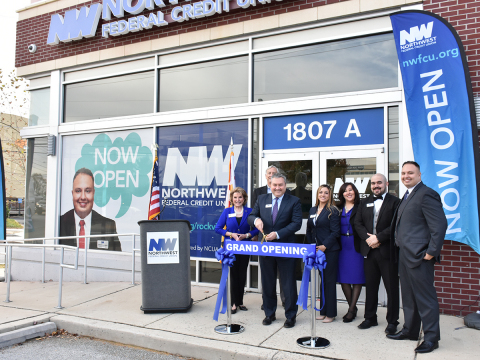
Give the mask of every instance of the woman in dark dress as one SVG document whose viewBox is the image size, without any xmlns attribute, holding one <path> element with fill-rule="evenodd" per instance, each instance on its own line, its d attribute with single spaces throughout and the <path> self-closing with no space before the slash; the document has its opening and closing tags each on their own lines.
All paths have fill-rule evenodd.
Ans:
<svg viewBox="0 0 480 360">
<path fill-rule="evenodd" d="M 343 292 L 347 300 L 349 307 L 347 314 L 343 318 L 343 322 L 351 322 L 356 316 L 358 310 L 356 306 L 359 297 L 365 280 L 363 257 L 360 253 L 360 239 L 356 233 L 353 226 L 356 213 L 360 200 L 358 191 L 353 183 L 346 182 L 341 187 L 339 191 L 339 197 L 340 201 L 339 206 L 341 210 L 341 251 L 339 252 L 337 281 L 341 284 Z"/>
<path fill-rule="evenodd" d="M 310 209 L 307 225 L 307 241 L 311 244 L 316 244 L 317 248 L 325 253 L 327 265 L 324 271 L 324 287 L 325 303 L 323 308 L 320 312 L 320 316 L 316 318 L 326 323 L 334 321 L 337 314 L 336 284 L 337 280 L 338 255 L 340 248 L 339 240 L 340 232 L 340 221 L 338 209 L 333 204 L 333 194 L 329 185 L 321 185 L 317 190 L 315 206 Z"/>
<path fill-rule="evenodd" d="M 248 196 L 243 188 L 237 187 L 230 193 L 230 201 L 233 205 L 233 207 L 226 208 L 221 215 L 215 227 L 215 232 L 225 237 L 229 237 L 237 241 L 244 240 L 251 240 L 252 237 L 257 235 L 259 231 L 251 228 L 248 224 L 247 219 L 253 209 L 244 206 L 247 202 Z M 232 314 L 236 313 L 237 308 L 244 311 L 248 310 L 243 303 L 243 298 L 247 271 L 249 260 L 249 255 L 241 255 L 235 254 L 236 259 L 230 271 L 231 290 Z"/>
</svg>

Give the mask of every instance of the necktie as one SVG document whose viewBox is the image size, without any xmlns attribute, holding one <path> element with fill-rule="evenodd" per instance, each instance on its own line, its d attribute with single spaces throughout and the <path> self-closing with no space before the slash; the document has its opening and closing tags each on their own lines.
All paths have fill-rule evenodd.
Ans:
<svg viewBox="0 0 480 360">
<path fill-rule="evenodd" d="M 375 196 L 374 194 L 374 201 L 378 200 L 382 200 L 383 202 L 383 196 L 382 195 L 378 196 Z"/>
<path fill-rule="evenodd" d="M 84 229 L 85 222 L 84 220 L 80 220 L 79 225 L 80 223 L 80 229 L 79 236 L 85 235 L 85 227 Z M 84 249 L 85 247 L 85 239 L 84 237 L 80 237 L 79 240 L 79 248 Z"/>
<path fill-rule="evenodd" d="M 278 212 L 278 198 L 275 198 L 275 202 L 272 213 L 272 218 L 273 224 L 275 223 Z"/>
<path fill-rule="evenodd" d="M 408 200 L 407 199 L 409 195 L 409 190 L 407 190 L 404 196 L 404 200 Z"/>
</svg>

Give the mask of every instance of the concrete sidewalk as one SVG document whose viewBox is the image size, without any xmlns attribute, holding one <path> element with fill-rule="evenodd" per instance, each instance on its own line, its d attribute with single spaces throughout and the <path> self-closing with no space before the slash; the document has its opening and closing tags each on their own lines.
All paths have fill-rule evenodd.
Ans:
<svg viewBox="0 0 480 360">
<path fill-rule="evenodd" d="M 307 350 L 296 345 L 296 338 L 310 335 L 310 313 L 299 310 L 296 327 L 289 329 L 283 328 L 284 317 L 283 308 L 277 309 L 277 319 L 270 327 L 261 324 L 264 315 L 260 308 L 262 295 L 247 292 L 244 303 L 250 310 L 238 312 L 232 316 L 234 323 L 245 325 L 245 332 L 238 335 L 221 335 L 214 332 L 214 326 L 226 322 L 226 315 L 220 315 L 219 324 L 212 319 L 217 292 L 216 288 L 192 286 L 193 307 L 188 313 L 144 314 L 140 309 L 141 301 L 141 285 L 133 286 L 127 283 L 64 283 L 62 309 L 56 309 L 58 293 L 58 283 L 51 282 L 47 283 L 12 281 L 11 286 L 10 303 L 0 302 L 0 333 L 23 326 L 32 325 L 34 321 L 38 323 L 52 321 L 59 327 L 74 333 L 199 359 L 311 359 L 316 357 L 334 359 L 426 359 L 444 360 L 457 359 L 478 359 L 480 351 L 480 331 L 464 327 L 463 319 L 450 316 L 441 316 L 442 338 L 439 349 L 432 353 L 415 356 L 414 349 L 417 343 L 413 341 L 391 341 L 384 336 L 386 308 L 379 308 L 379 326 L 366 330 L 359 330 L 357 326 L 363 318 L 363 307 L 359 308 L 359 317 L 349 324 L 341 323 L 341 317 L 347 310 L 346 305 L 339 303 L 339 319 L 329 325 L 317 320 L 317 335 L 331 340 L 331 346 L 322 350 Z M 5 300 L 6 283 L 0 283 L 0 300 Z"/>
</svg>

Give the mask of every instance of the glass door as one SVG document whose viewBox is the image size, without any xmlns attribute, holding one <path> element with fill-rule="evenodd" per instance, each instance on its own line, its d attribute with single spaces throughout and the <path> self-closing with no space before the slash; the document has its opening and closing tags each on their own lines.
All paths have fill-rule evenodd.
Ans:
<svg viewBox="0 0 480 360">
<path fill-rule="evenodd" d="M 371 193 L 370 182 L 371 177 L 377 173 L 381 173 L 389 176 L 385 172 L 385 156 L 383 148 L 379 149 L 347 151 L 342 151 L 320 152 L 320 174 L 321 184 L 327 184 L 334 188 L 334 198 L 337 202 L 339 198 L 338 192 L 343 183 L 348 182 L 354 183 L 358 190 L 361 199 L 368 197 Z M 378 299 L 380 305 L 386 306 L 387 298 L 385 287 L 382 280 L 379 290 Z M 341 300 L 346 300 L 339 284 L 337 284 L 337 298 Z M 359 299 L 360 302 L 365 302 L 365 289 L 363 289 Z"/>
<path fill-rule="evenodd" d="M 261 162 L 260 181 L 261 187 L 267 184 L 265 176 L 266 169 L 272 165 L 276 166 L 279 171 L 287 177 L 287 189 L 295 196 L 300 198 L 302 205 L 302 215 L 303 219 L 301 228 L 296 234 L 296 243 L 303 243 L 305 242 L 306 227 L 309 211 L 314 201 L 315 192 L 319 185 L 319 152 L 309 152 L 305 153 L 285 153 L 265 154 Z M 295 271 L 297 280 L 301 282 L 303 270 L 301 259 L 297 259 Z M 259 291 L 261 288 L 260 275 L 259 277 Z M 256 257 L 252 257 L 252 261 L 257 261 Z M 301 284 L 298 281 L 297 285 Z"/>
<path fill-rule="evenodd" d="M 303 221 L 301 230 L 297 231 L 297 236 L 301 236 L 303 243 L 303 238 L 306 233 L 306 224 L 310 208 L 314 202 L 315 192 L 319 185 L 319 156 L 318 152 L 312 152 L 308 153 L 298 153 L 266 154 L 262 161 L 262 170 L 261 174 L 263 174 L 261 181 L 262 186 L 266 185 L 266 179 L 264 175 L 268 167 L 272 165 L 276 166 L 279 171 L 287 177 L 287 188 L 291 194 L 300 198 L 302 205 L 302 209 Z"/>
<path fill-rule="evenodd" d="M 346 151 L 342 151 L 320 152 L 320 180 L 321 184 L 327 184 L 334 188 L 334 199 L 338 202 L 338 191 L 344 182 L 351 182 L 355 184 L 360 194 L 361 199 L 367 197 L 371 194 L 370 183 L 371 177 L 377 173 L 385 174 L 385 161 L 384 150 L 383 149 Z"/>
</svg>

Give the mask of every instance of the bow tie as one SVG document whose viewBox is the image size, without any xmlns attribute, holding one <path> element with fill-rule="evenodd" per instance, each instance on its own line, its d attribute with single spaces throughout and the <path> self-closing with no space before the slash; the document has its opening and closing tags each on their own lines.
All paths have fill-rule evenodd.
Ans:
<svg viewBox="0 0 480 360">
<path fill-rule="evenodd" d="M 383 196 L 382 195 L 378 196 L 373 195 L 375 196 L 373 196 L 374 200 L 374 201 L 381 200 L 383 201 Z"/>
</svg>

